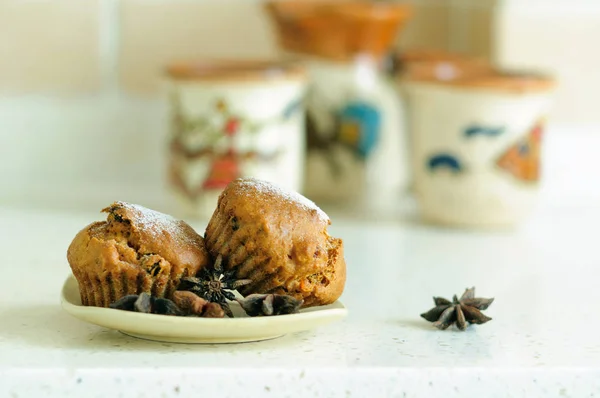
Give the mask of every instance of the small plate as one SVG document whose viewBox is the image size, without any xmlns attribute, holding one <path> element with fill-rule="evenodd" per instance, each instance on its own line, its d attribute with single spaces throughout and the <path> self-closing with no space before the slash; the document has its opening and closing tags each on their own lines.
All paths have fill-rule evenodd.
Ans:
<svg viewBox="0 0 600 398">
<path fill-rule="evenodd" d="M 234 318 L 203 318 L 170 316 L 138 313 L 101 307 L 83 306 L 80 297 L 78 283 L 72 274 L 66 280 L 62 289 L 61 300 L 62 307 L 71 315 L 81 320 L 108 328 L 118 330 L 128 335 L 150 340 L 183 343 L 231 343 L 257 341 L 271 339 L 290 333 L 312 329 L 344 318 L 347 314 L 347 310 L 339 300 L 329 305 L 302 309 L 300 313 L 267 317 L 247 317 L 237 302 L 230 303 Z"/>
</svg>

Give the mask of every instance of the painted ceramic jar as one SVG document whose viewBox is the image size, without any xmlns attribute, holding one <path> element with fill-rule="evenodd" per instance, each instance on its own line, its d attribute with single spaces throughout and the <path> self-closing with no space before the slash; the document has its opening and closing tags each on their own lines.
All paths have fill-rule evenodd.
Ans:
<svg viewBox="0 0 600 398">
<path fill-rule="evenodd" d="M 358 57 L 351 63 L 340 63 L 317 60 L 308 61 L 311 84 L 306 96 L 307 116 L 307 154 L 305 190 L 308 196 L 320 202 L 363 206 L 385 196 L 399 195 L 407 177 L 407 164 L 406 147 L 403 143 L 403 128 L 404 118 L 403 107 L 392 85 L 380 71 L 371 57 Z"/>
<path fill-rule="evenodd" d="M 413 165 L 415 173 L 415 190 L 422 214 L 426 220 L 436 223 L 477 227 L 491 227 L 514 226 L 525 219 L 535 204 L 541 175 L 541 147 L 543 139 L 544 121 L 550 107 L 553 82 L 550 78 L 532 75 L 485 71 L 464 75 L 436 71 L 428 68 L 413 76 L 405 85 L 410 98 L 409 110 L 413 135 Z"/>
<path fill-rule="evenodd" d="M 301 191 L 304 173 L 305 147 L 304 113 L 303 98 L 305 87 L 305 71 L 296 64 L 269 62 L 220 61 L 171 65 L 168 69 L 171 121 L 171 132 L 169 150 L 169 182 L 173 191 L 181 200 L 187 215 L 206 219 L 210 217 L 216 206 L 218 196 L 230 181 L 239 177 L 255 177 L 270 181 L 290 190 Z"/>
<path fill-rule="evenodd" d="M 314 2 L 298 1 L 277 1 L 268 3 L 267 7 L 273 17 L 281 46 L 289 54 L 301 55 L 309 76 L 309 83 L 306 96 L 307 118 L 307 155 L 305 189 L 306 195 L 321 205 L 334 204 L 339 208 L 347 205 L 365 207 L 385 198 L 397 201 L 407 180 L 407 165 L 404 129 L 403 106 L 394 86 L 393 80 L 384 68 L 384 58 L 408 16 L 408 6 L 389 3 L 380 3 L 325 1 Z"/>
<path fill-rule="evenodd" d="M 463 78 L 468 75 L 487 73 L 491 72 L 493 68 L 489 62 L 485 59 L 464 54 L 439 50 L 427 49 L 412 49 L 395 53 L 391 58 L 398 91 L 402 98 L 406 108 L 410 108 L 410 97 L 407 92 L 405 82 L 409 81 L 423 73 L 424 69 L 428 73 L 433 73 L 442 79 L 446 79 L 450 78 L 454 79 Z M 413 139 L 414 132 L 411 125 L 410 117 L 408 116 L 405 124 L 407 129 L 406 136 L 406 141 L 408 148 L 412 148 L 414 137 Z M 414 170 L 411 168 L 414 163 L 414 154 L 412 150 L 409 151 L 410 169 L 410 189 L 414 194 Z"/>
</svg>

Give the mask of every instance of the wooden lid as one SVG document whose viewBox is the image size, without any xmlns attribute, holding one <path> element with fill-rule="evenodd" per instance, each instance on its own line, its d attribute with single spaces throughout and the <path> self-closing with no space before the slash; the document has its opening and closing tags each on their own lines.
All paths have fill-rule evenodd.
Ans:
<svg viewBox="0 0 600 398">
<path fill-rule="evenodd" d="M 412 66 L 410 72 L 404 79 L 409 82 L 427 83 L 465 88 L 474 88 L 521 93 L 527 92 L 546 91 L 552 89 L 555 85 L 554 79 L 548 76 L 524 71 L 516 71 L 500 70 L 484 64 L 460 64 L 453 62 L 424 62 Z"/>
<path fill-rule="evenodd" d="M 188 61 L 171 63 L 166 69 L 166 74 L 171 78 L 177 80 L 192 80 L 215 81 L 229 80 L 236 81 L 273 80 L 303 80 L 305 77 L 305 69 L 299 64 L 292 61 L 260 60 L 207 60 L 203 61 Z"/>
<path fill-rule="evenodd" d="M 411 50 L 396 52 L 392 55 L 392 60 L 396 77 L 403 79 L 407 79 L 414 75 L 419 76 L 425 74 L 431 74 L 431 68 L 437 68 L 446 69 L 451 68 L 454 70 L 453 75 L 477 71 L 488 71 L 493 68 L 486 59 L 479 57 L 475 57 L 464 54 L 432 49 L 411 49 Z"/>
<path fill-rule="evenodd" d="M 361 1 L 311 0 L 278 0 L 266 2 L 266 7 L 274 22 L 280 44 L 284 49 L 294 52 L 312 55 L 334 60 L 350 60 L 357 54 L 365 53 L 380 59 L 385 55 L 395 40 L 398 32 L 410 15 L 411 7 L 406 4 Z"/>
</svg>

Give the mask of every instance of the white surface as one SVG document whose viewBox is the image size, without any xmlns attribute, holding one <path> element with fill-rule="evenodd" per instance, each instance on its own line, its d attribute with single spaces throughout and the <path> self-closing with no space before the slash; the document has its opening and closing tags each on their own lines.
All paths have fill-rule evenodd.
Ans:
<svg viewBox="0 0 600 398">
<path fill-rule="evenodd" d="M 289 314 L 285 316 L 257 317 L 248 317 L 237 302 L 230 303 L 234 318 L 214 318 L 182 317 L 147 314 L 82 305 L 78 283 L 74 276 L 69 276 L 65 281 L 61 294 L 61 305 L 68 313 L 81 320 L 100 326 L 120 331 L 133 336 L 155 341 L 179 343 L 234 343 L 258 341 L 276 338 L 292 333 L 310 330 L 343 319 L 348 312 L 339 300 L 330 305 L 307 308 L 296 314 Z"/>
<path fill-rule="evenodd" d="M 432 228 L 408 223 L 357 224 L 334 218 L 331 232 L 344 239 L 349 270 L 346 289 L 341 299 L 351 312 L 344 322 L 270 341 L 229 345 L 179 345 L 140 340 L 79 321 L 61 310 L 58 298 L 62 282 L 70 272 L 65 257 L 66 248 L 77 231 L 93 219 L 101 219 L 100 213 L 57 213 L 0 209 L 0 240 L 2 287 L 0 294 L 0 396 L 38 397 L 43 396 L 120 396 L 126 397 L 153 396 L 217 396 L 436 397 L 586 397 L 600 393 L 600 342 L 596 335 L 600 322 L 595 309 L 600 299 L 596 227 L 600 218 L 600 207 L 564 207 L 539 213 L 528 225 L 512 233 L 480 234 Z M 497 298 L 486 312 L 494 321 L 465 331 L 437 331 L 418 315 L 432 306 L 431 295 L 450 297 L 473 285 L 477 287 L 478 296 Z"/>
</svg>

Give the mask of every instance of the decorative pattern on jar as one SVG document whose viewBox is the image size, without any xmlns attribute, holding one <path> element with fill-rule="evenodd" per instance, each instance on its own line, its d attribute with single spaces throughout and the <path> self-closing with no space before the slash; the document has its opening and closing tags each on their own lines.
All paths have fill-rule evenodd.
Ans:
<svg viewBox="0 0 600 398">
<path fill-rule="evenodd" d="M 552 104 L 553 79 L 545 76 L 494 70 L 490 70 L 440 81 L 435 75 L 420 74 L 404 82 L 410 98 L 409 114 L 412 126 L 415 179 L 415 188 L 420 209 L 425 220 L 436 223 L 482 228 L 517 226 L 525 221 L 536 204 L 540 178 L 543 122 Z"/>
<path fill-rule="evenodd" d="M 263 65 L 227 63 L 206 67 L 199 76 L 194 74 L 194 79 L 185 79 L 180 75 L 171 73 L 170 107 L 171 111 L 171 133 L 169 145 L 169 184 L 186 209 L 186 214 L 208 219 L 214 210 L 218 196 L 228 183 L 239 177 L 255 177 L 271 181 L 289 189 L 301 191 L 304 163 L 304 108 L 303 104 L 304 80 L 301 70 L 291 66 L 285 69 L 277 65 L 267 64 Z M 283 72 L 275 75 L 267 73 L 274 70 Z"/>
<path fill-rule="evenodd" d="M 386 189 L 393 190 L 405 180 L 404 156 L 402 145 L 402 106 L 393 88 L 379 72 L 371 59 L 363 58 L 351 63 L 334 63 L 313 59 L 309 64 L 311 83 L 307 95 L 307 176 L 305 188 L 308 196 L 322 202 L 334 202 L 338 204 L 359 203 L 367 196 L 369 190 L 377 190 L 381 196 Z"/>
</svg>

